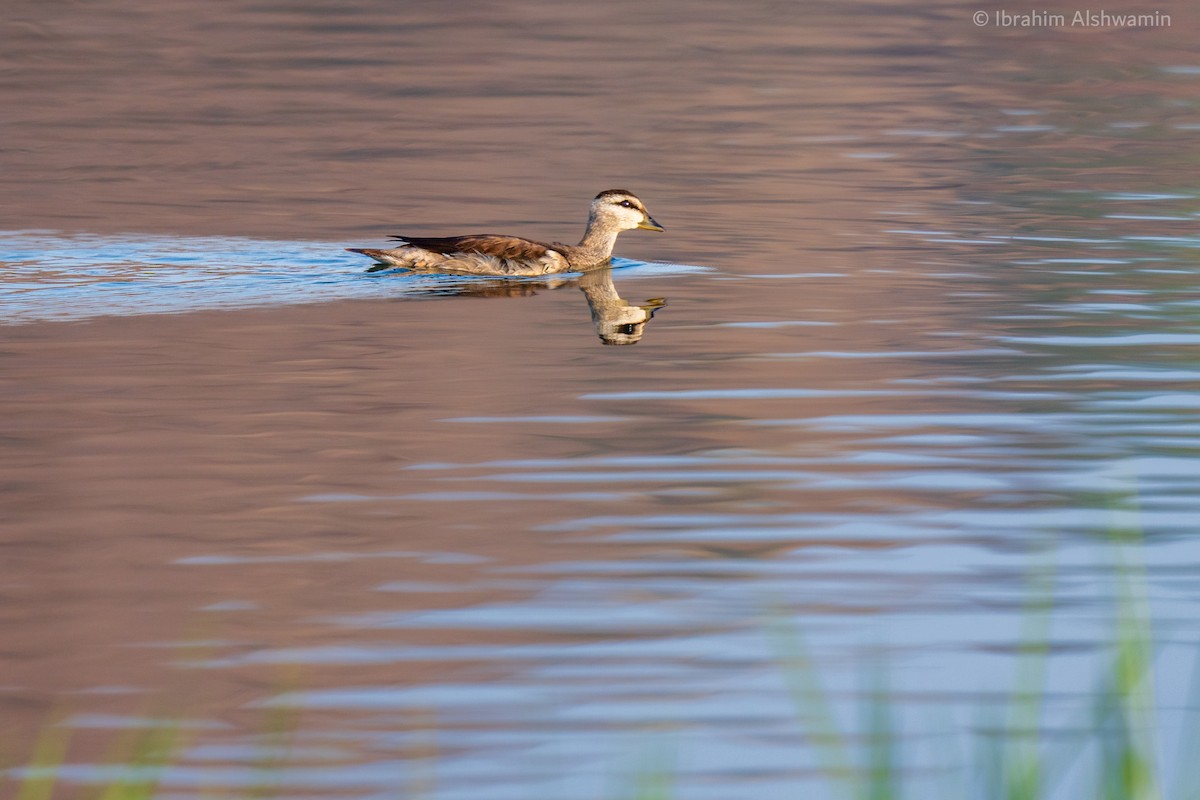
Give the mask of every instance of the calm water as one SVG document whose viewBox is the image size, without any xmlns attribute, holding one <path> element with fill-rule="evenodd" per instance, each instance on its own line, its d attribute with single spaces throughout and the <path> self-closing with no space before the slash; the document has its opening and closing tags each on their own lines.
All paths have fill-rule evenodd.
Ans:
<svg viewBox="0 0 1200 800">
<path fill-rule="evenodd" d="M 820 797 L 828 788 L 804 739 L 814 721 L 790 700 L 779 627 L 798 632 L 847 728 L 857 727 L 868 677 L 883 663 L 905 726 L 904 766 L 919 796 L 965 796 L 946 765 L 973 747 L 1012 687 L 1033 568 L 1051 561 L 1056 588 L 1046 714 L 1056 732 L 1084 719 L 1114 631 L 1113 529 L 1138 528 L 1155 633 L 1160 760 L 1173 771 L 1200 622 L 1200 496 L 1200 193 L 1191 158 L 1200 122 L 1194 11 L 1169 3 L 1170 27 L 1127 30 L 1000 29 L 972 24 L 973 6 L 842 3 L 805 8 L 710 3 L 563 7 L 537 3 L 320 6 L 235 2 L 216 16 L 196 6 L 27 7 L 9 23 L 0 86 L 7 121 L 0 161 L 0 316 L 3 539 L 0 676 L 3 752 L 24 761 L 37 734 L 53 725 L 70 732 L 61 796 L 119 775 L 127 734 L 179 719 L 187 733 L 158 796 L 190 799 L 271 790 L 277 797 L 618 798 L 647 770 L 669 769 L 678 798 Z M 637 191 L 667 232 L 623 234 L 613 274 L 527 283 L 374 273 L 342 247 L 379 245 L 391 233 L 511 232 L 564 241 L 580 231 L 588 197 L 617 185 Z M 620 315 L 640 306 L 655 318 L 631 329 Z"/>
</svg>

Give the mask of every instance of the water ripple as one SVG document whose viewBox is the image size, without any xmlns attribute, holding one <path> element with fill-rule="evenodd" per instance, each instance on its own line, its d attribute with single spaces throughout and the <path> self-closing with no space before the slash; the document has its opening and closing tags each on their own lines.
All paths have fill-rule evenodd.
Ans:
<svg viewBox="0 0 1200 800">
<path fill-rule="evenodd" d="M 383 273 L 366 274 L 361 257 L 344 252 L 345 244 L 332 242 L 262 240 L 236 237 L 164 237 L 132 234 L 107 236 L 36 231 L 0 231 L 0 264 L 4 272 L 0 285 L 0 320 L 11 324 L 41 320 L 70 320 L 109 315 L 134 315 L 319 302 L 352 298 L 427 297 L 467 290 L 490 279 L 458 276 Z M 706 272 L 704 267 L 643 262 L 616 258 L 613 263 L 626 277 Z M 517 284 L 528 279 L 507 279 Z"/>
</svg>

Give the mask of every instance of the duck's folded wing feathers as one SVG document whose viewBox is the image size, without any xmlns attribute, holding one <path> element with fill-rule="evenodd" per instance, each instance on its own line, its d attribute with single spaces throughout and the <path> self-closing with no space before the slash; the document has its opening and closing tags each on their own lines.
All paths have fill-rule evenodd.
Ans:
<svg viewBox="0 0 1200 800">
<path fill-rule="evenodd" d="M 506 260 L 536 260 L 545 257 L 549 251 L 557 251 L 555 247 L 545 243 L 517 237 L 489 234 L 474 234 L 454 237 L 413 237 L 398 235 L 390 238 L 428 251 L 448 255 L 459 253 L 475 253 Z"/>
</svg>

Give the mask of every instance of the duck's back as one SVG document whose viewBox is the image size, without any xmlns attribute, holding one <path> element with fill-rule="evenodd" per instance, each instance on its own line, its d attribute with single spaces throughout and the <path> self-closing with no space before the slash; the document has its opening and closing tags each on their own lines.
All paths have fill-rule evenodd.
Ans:
<svg viewBox="0 0 1200 800">
<path fill-rule="evenodd" d="M 376 259 L 383 266 L 403 267 L 415 270 L 431 270 L 469 274 L 512 275 L 541 275 L 569 271 L 571 266 L 567 256 L 555 245 L 517 237 L 492 234 L 473 234 L 453 237 L 423 237 L 393 236 L 401 245 L 387 250 L 360 249 L 354 250 Z"/>
</svg>

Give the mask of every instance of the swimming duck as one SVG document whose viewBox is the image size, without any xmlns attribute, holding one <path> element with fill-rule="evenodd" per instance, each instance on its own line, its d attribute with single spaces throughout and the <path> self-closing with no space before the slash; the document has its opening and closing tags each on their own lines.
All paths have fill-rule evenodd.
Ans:
<svg viewBox="0 0 1200 800">
<path fill-rule="evenodd" d="M 527 276 L 592 270 L 609 265 L 616 238 L 621 231 L 638 228 L 655 231 L 664 230 L 648 213 L 642 201 L 627 190 L 606 190 L 592 200 L 586 232 L 579 244 L 548 243 L 505 235 L 479 234 L 451 237 L 425 237 L 392 236 L 402 244 L 390 249 L 349 248 L 349 252 L 365 254 L 378 262 L 368 272 L 397 267 L 426 272 L 450 272 L 464 274 Z"/>
</svg>

